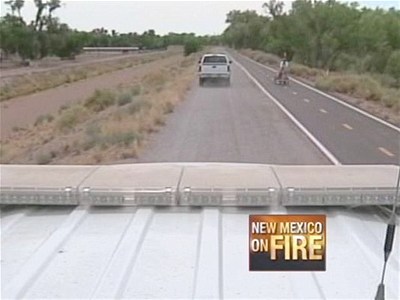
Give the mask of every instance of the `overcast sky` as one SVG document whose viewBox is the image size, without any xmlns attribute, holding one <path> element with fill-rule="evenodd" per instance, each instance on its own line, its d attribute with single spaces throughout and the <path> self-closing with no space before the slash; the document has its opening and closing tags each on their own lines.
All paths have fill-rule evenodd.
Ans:
<svg viewBox="0 0 400 300">
<path fill-rule="evenodd" d="M 137 32 L 141 33 L 146 30 L 153 29 L 160 34 L 165 34 L 169 32 L 193 32 L 200 35 L 207 34 L 221 34 L 226 27 L 225 20 L 226 14 L 231 10 L 237 9 L 242 10 L 251 9 L 263 14 L 262 4 L 266 1 L 151 1 L 80 1 L 64 0 L 61 8 L 56 11 L 55 16 L 59 17 L 62 23 L 67 23 L 70 27 L 82 30 L 91 30 L 95 28 L 103 27 L 110 30 L 114 29 L 118 32 Z M 400 10 L 400 1 L 389 0 L 391 1 L 358 1 L 363 6 L 375 7 L 377 6 L 385 8 L 394 7 Z M 22 13 L 24 19 L 29 21 L 33 19 L 36 11 L 33 1 L 26 0 Z M 4 4 L 4 0 L 1 0 L 1 16 L 11 11 Z M 291 1 L 284 1 L 287 10 L 291 5 Z"/>
</svg>

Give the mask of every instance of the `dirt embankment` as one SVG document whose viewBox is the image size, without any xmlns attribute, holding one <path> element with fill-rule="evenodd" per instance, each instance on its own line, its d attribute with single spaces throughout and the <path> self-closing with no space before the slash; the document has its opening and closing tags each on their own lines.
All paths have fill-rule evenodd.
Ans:
<svg viewBox="0 0 400 300">
<path fill-rule="evenodd" d="M 60 109 L 73 104 L 78 103 L 93 94 L 96 89 L 116 88 L 120 85 L 128 84 L 135 80 L 144 76 L 165 66 L 177 63 L 181 59 L 182 54 L 171 53 L 163 57 L 154 57 L 149 61 L 148 59 L 142 63 L 131 67 L 82 80 L 43 91 L 37 93 L 16 98 L 0 103 L 0 108 L 1 118 L 0 122 L 1 126 L 1 140 L 3 141 L 14 132 L 27 127 L 33 124 L 42 116 L 50 114 L 55 114 Z"/>
<path fill-rule="evenodd" d="M 36 119 L 36 124 L 25 129 L 12 131 L 10 135 L 2 142 L 0 157 L 1 163 L 44 164 L 100 164 L 135 158 L 146 141 L 149 134 L 157 130 L 164 124 L 166 115 L 172 112 L 176 104 L 183 100 L 186 93 L 196 75 L 197 54 L 188 57 L 174 56 L 129 70 L 125 70 L 91 79 L 96 81 L 83 93 L 79 94 L 82 101 L 70 101 L 68 107 L 64 107 L 56 113 L 51 115 L 44 115 L 43 107 L 38 107 L 36 111 L 44 116 Z M 65 99 L 76 99 L 79 92 L 76 82 L 65 90 L 57 92 L 59 96 L 68 95 Z M 60 106 L 59 98 L 54 96 L 45 102 L 57 101 Z"/>
</svg>

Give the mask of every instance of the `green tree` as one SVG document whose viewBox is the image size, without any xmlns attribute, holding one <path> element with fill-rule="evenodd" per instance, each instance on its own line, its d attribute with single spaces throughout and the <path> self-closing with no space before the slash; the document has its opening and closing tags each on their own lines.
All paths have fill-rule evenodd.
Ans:
<svg viewBox="0 0 400 300">
<path fill-rule="evenodd" d="M 11 54 L 18 54 L 23 60 L 35 58 L 38 53 L 39 48 L 38 46 L 37 37 L 32 29 L 25 24 L 21 18 L 11 15 L 7 15 L 0 19 L 0 45 L 2 49 L 6 55 Z"/>
<path fill-rule="evenodd" d="M 199 40 L 193 37 L 191 37 L 186 40 L 184 44 L 184 55 L 187 56 L 191 54 L 192 53 L 198 52 L 201 48 L 201 44 L 200 44 Z"/>
<path fill-rule="evenodd" d="M 356 3 L 345 3 L 334 0 L 296 0 L 289 11 L 283 12 L 283 2 L 276 0 L 271 0 L 262 5 L 267 14 L 266 18 L 253 11 L 242 11 L 234 10 L 228 13 L 225 21 L 229 24 L 223 35 L 223 41 L 230 47 L 259 49 L 281 55 L 285 52 L 296 61 L 309 66 L 333 70 L 337 68 L 344 69 L 351 69 L 361 72 L 385 72 L 389 57 L 393 51 L 400 49 L 400 12 L 393 8 L 388 10 L 360 8 Z"/>
</svg>

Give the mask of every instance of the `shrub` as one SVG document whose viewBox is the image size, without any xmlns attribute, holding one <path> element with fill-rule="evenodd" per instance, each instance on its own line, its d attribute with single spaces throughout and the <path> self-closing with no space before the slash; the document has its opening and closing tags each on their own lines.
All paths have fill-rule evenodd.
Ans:
<svg viewBox="0 0 400 300">
<path fill-rule="evenodd" d="M 158 126 L 166 125 L 165 124 L 165 120 L 166 121 L 164 116 L 162 115 L 158 116 L 156 116 L 154 120 L 155 124 Z"/>
<path fill-rule="evenodd" d="M 116 99 L 115 95 L 112 91 L 108 90 L 96 90 L 94 94 L 85 101 L 84 106 L 89 109 L 94 110 L 92 111 L 98 112 L 103 110 L 110 106 L 115 104 Z"/>
<path fill-rule="evenodd" d="M 382 98 L 383 94 L 382 87 L 378 82 L 369 76 L 360 76 L 359 80 L 359 84 L 356 86 L 356 90 L 355 95 L 359 96 L 368 100 L 378 101 Z"/>
<path fill-rule="evenodd" d="M 65 110 L 69 108 L 69 106 L 67 105 L 63 105 L 59 108 L 58 112 L 60 113 Z"/>
<path fill-rule="evenodd" d="M 395 50 L 397 51 L 393 51 L 388 59 L 385 70 L 385 72 L 395 78 L 399 83 L 400 79 L 400 50 Z"/>
<path fill-rule="evenodd" d="M 400 110 L 400 90 L 396 89 L 386 89 L 385 93 L 382 97 L 382 103 L 387 107 L 392 108 L 396 111 L 399 112 Z"/>
<path fill-rule="evenodd" d="M 384 87 L 391 88 L 399 88 L 400 86 L 400 82 L 398 81 L 393 77 L 387 74 L 371 74 L 372 77 L 377 81 Z"/>
<path fill-rule="evenodd" d="M 50 153 L 40 153 L 36 156 L 36 160 L 37 164 L 42 165 L 48 164 L 52 161 L 53 157 L 54 156 Z"/>
<path fill-rule="evenodd" d="M 134 100 L 127 108 L 128 113 L 132 115 L 137 113 L 143 109 L 148 109 L 151 107 L 151 103 L 145 100 L 141 99 L 134 99 Z"/>
<path fill-rule="evenodd" d="M 137 85 L 133 86 L 130 90 L 130 92 L 132 96 L 136 96 L 140 94 L 141 93 L 141 89 L 142 89 L 141 85 Z"/>
<path fill-rule="evenodd" d="M 168 101 L 164 103 L 163 106 L 163 112 L 168 114 L 173 112 L 174 110 L 174 105 L 170 102 Z"/>
<path fill-rule="evenodd" d="M 312 68 L 302 65 L 296 64 L 292 64 L 292 65 L 290 68 L 290 73 L 292 73 L 294 75 L 301 77 L 315 77 L 324 73 L 322 70 L 317 70 L 319 69 Z"/>
<path fill-rule="evenodd" d="M 18 132 L 22 130 L 22 128 L 17 126 L 13 126 L 12 129 L 13 132 Z"/>
<path fill-rule="evenodd" d="M 114 132 L 107 135 L 104 138 L 105 143 L 109 144 L 114 145 L 118 144 L 128 146 L 136 140 L 140 140 L 140 137 L 136 132 L 132 131 L 127 131 L 123 132 Z"/>
<path fill-rule="evenodd" d="M 122 106 L 132 102 L 132 95 L 130 93 L 126 92 L 125 92 L 121 94 L 119 94 L 117 103 L 118 103 L 119 106 Z"/>
<path fill-rule="evenodd" d="M 162 87 L 166 82 L 168 78 L 166 72 L 160 71 L 158 72 L 152 73 L 145 76 L 143 81 L 145 86 L 145 87 L 149 87 L 152 90 L 158 87 Z"/>
<path fill-rule="evenodd" d="M 46 122 L 50 123 L 51 122 L 55 119 L 54 118 L 51 114 L 45 114 L 47 115 L 42 115 L 37 118 L 34 124 L 34 126 L 37 126 Z"/>
<path fill-rule="evenodd" d="M 195 53 L 201 50 L 201 45 L 199 41 L 195 39 L 188 39 L 184 44 L 184 55 L 187 56 L 191 54 L 191 53 Z"/>
<path fill-rule="evenodd" d="M 90 149 L 97 145 L 100 145 L 103 141 L 103 139 L 100 126 L 96 123 L 91 123 L 86 127 L 85 131 L 86 137 L 83 143 L 82 142 L 82 146 L 85 151 Z"/>
<path fill-rule="evenodd" d="M 337 92 L 351 95 L 363 98 L 369 100 L 380 100 L 383 94 L 382 86 L 375 80 L 372 77 L 365 75 L 345 74 L 343 75 L 339 75 L 321 76 L 317 77 L 316 83 L 316 87 L 324 90 Z"/>
<path fill-rule="evenodd" d="M 61 130 L 71 129 L 73 128 L 84 119 L 87 114 L 85 108 L 80 105 L 78 105 L 67 109 L 63 111 L 56 124 L 57 128 Z"/>
</svg>

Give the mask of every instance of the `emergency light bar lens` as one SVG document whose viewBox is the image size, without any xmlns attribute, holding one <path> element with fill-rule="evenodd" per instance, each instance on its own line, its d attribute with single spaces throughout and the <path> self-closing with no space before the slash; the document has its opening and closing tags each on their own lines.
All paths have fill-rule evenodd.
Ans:
<svg viewBox="0 0 400 300">
<path fill-rule="evenodd" d="M 282 205 L 286 206 L 307 205 L 389 205 L 394 202 L 395 190 L 390 188 L 370 189 L 372 188 L 359 188 L 355 189 L 349 188 L 346 189 L 342 188 L 336 188 L 306 189 L 287 188 L 282 201 Z"/>
<path fill-rule="evenodd" d="M 183 190 L 180 204 L 185 205 L 200 206 L 207 205 L 230 206 L 257 206 L 276 205 L 278 202 L 278 192 L 275 188 L 261 189 L 236 189 L 238 190 L 230 189 L 207 189 L 203 188 L 195 189 L 186 186 Z"/>
</svg>

